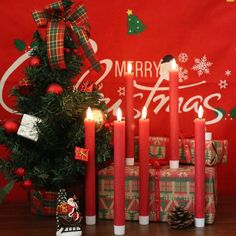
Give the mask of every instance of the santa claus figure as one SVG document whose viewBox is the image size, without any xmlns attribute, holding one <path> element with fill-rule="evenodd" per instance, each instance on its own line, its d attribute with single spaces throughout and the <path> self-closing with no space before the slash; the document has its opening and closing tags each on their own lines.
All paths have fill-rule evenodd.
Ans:
<svg viewBox="0 0 236 236">
<path fill-rule="evenodd" d="M 74 220 L 72 221 L 78 221 L 80 219 L 80 215 L 78 211 L 79 209 L 78 210 L 78 205 L 75 200 L 75 197 L 72 197 L 67 200 L 68 216 Z"/>
<path fill-rule="evenodd" d="M 171 55 L 167 55 L 163 57 L 160 67 L 159 76 L 160 74 L 160 81 L 166 80 L 169 81 L 169 71 L 171 70 L 172 66 L 172 59 L 173 59 L 175 58 Z"/>
</svg>

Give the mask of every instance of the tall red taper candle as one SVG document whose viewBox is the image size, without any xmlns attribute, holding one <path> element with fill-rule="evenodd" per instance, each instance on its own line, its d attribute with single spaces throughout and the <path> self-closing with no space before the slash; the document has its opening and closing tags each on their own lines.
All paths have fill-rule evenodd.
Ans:
<svg viewBox="0 0 236 236">
<path fill-rule="evenodd" d="M 127 165 L 134 165 L 134 131 L 135 127 L 134 120 L 134 97 L 133 99 L 134 94 L 134 90 L 133 81 L 134 75 L 132 71 L 132 67 L 131 63 L 128 63 L 128 66 L 126 75 L 126 85 L 125 89 L 126 95 L 126 108 L 125 112 L 126 120 L 126 162 Z"/>
<path fill-rule="evenodd" d="M 95 188 L 96 184 L 95 179 L 95 130 L 95 121 L 94 123 L 92 112 L 90 106 L 87 111 L 87 116 L 85 120 L 84 119 L 85 133 L 85 148 L 89 150 L 88 154 L 88 158 L 85 182 L 85 203 L 86 223 L 87 225 L 91 225 L 96 224 L 96 192 Z"/>
<path fill-rule="evenodd" d="M 149 171 L 149 119 L 146 118 L 147 114 L 147 110 L 145 106 L 142 111 L 142 116 L 140 120 L 139 121 L 139 224 L 144 225 L 150 224 L 149 223 Z"/>
<path fill-rule="evenodd" d="M 198 118 L 194 120 L 195 126 L 195 226 L 198 227 L 204 227 L 205 225 L 205 119 L 202 119 L 203 111 L 202 106 L 200 106 L 199 109 L 198 114 Z"/>
<path fill-rule="evenodd" d="M 122 113 L 120 109 L 121 108 L 118 108 L 117 113 L 117 121 L 114 121 L 114 234 L 117 235 L 124 235 L 125 233 L 125 121 L 122 121 Z"/>
<path fill-rule="evenodd" d="M 179 126 L 178 105 L 178 73 L 177 66 L 174 58 L 172 61 L 172 70 L 170 70 L 169 75 L 169 85 L 170 113 L 170 158 L 169 156 L 170 162 L 170 168 L 178 168 L 179 166 Z"/>
</svg>

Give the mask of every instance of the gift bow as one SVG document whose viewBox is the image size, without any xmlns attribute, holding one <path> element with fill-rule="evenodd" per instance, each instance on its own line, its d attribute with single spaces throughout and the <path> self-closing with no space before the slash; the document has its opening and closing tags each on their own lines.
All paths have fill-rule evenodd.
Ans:
<svg viewBox="0 0 236 236">
<path fill-rule="evenodd" d="M 92 67 L 97 71 L 100 71 L 100 66 L 95 57 L 94 52 L 88 38 L 87 33 L 89 30 L 89 25 L 87 20 L 87 16 L 85 8 L 81 3 L 75 3 L 71 8 L 65 9 L 61 1 L 59 1 L 49 5 L 42 11 L 34 11 L 32 14 L 37 26 L 38 26 L 39 30 L 46 28 L 47 50 L 50 66 L 53 68 L 65 69 L 66 67 L 64 57 L 64 38 L 66 27 L 68 27 L 73 39 L 77 45 L 77 47 L 81 46 Z"/>
</svg>

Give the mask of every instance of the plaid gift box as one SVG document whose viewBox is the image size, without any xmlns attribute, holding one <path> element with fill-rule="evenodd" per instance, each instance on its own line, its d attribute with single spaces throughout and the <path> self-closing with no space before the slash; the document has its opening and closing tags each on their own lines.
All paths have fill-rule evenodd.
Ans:
<svg viewBox="0 0 236 236">
<path fill-rule="evenodd" d="M 205 142 L 205 156 L 206 160 L 205 162 L 207 166 L 213 166 L 217 164 L 218 163 L 226 163 L 227 161 L 228 149 L 228 141 L 226 140 L 211 140 Z M 150 142 L 149 151 L 149 157 L 152 158 L 164 159 L 164 158 L 168 157 L 169 143 L 169 138 L 165 137 L 149 137 L 149 144 Z M 184 139 L 179 139 L 179 149 L 180 163 L 185 164 L 193 164 L 195 163 L 194 159 L 195 151 L 195 140 L 192 138 L 182 138 Z M 135 158 L 138 159 L 138 150 L 139 152 L 138 143 L 138 137 L 135 137 Z"/>
<path fill-rule="evenodd" d="M 53 192 L 41 191 L 31 190 L 30 195 L 30 200 L 31 212 L 34 214 L 41 215 L 54 216 L 56 215 L 56 211 L 57 201 L 58 192 Z"/>
<path fill-rule="evenodd" d="M 208 140 L 210 141 L 205 141 L 205 164 L 208 166 L 213 166 L 217 164 L 218 163 L 227 163 L 228 147 L 228 141 L 226 140 Z M 195 154 L 195 140 L 190 138 L 182 140 L 180 138 L 179 143 L 180 159 L 180 163 L 184 163 L 182 164 L 188 163 L 188 161 L 186 157 L 186 151 L 184 151 L 184 144 L 188 149 L 190 153 L 190 163 L 195 164 L 195 158 L 194 160 Z"/>
<path fill-rule="evenodd" d="M 151 166 L 149 170 L 150 176 L 150 206 L 149 204 L 150 211 L 149 216 L 151 221 L 159 221 L 166 222 L 168 214 L 176 205 L 184 206 L 189 211 L 194 212 L 194 166 L 182 166 L 178 169 L 170 169 L 166 166 L 156 169 Z M 98 198 L 99 203 L 98 210 L 98 215 L 100 219 L 113 219 L 114 215 L 114 184 L 113 180 L 114 170 L 114 165 L 111 165 L 98 172 Z M 125 166 L 125 216 L 126 220 L 138 220 L 139 212 L 139 182 L 138 178 L 139 174 L 139 168 L 136 164 L 135 166 Z M 206 194 L 205 196 L 206 204 L 206 223 L 211 224 L 214 222 L 216 210 L 217 195 L 215 167 L 206 167 L 206 186 L 205 190 Z"/>
</svg>

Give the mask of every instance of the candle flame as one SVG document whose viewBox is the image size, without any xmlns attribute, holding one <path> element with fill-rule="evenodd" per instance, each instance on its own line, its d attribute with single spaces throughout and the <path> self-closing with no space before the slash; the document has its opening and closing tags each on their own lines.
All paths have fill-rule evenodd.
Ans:
<svg viewBox="0 0 236 236">
<path fill-rule="evenodd" d="M 174 59 L 172 59 L 171 66 L 172 70 L 176 70 L 177 68 L 176 60 Z"/>
<path fill-rule="evenodd" d="M 117 121 L 121 121 L 122 119 L 122 112 L 120 108 L 118 108 L 117 111 Z"/>
<path fill-rule="evenodd" d="M 88 107 L 86 114 L 86 118 L 89 120 L 93 120 L 93 115 L 92 111 L 90 107 Z"/>
<path fill-rule="evenodd" d="M 200 105 L 198 112 L 198 118 L 201 119 L 202 119 L 203 115 L 203 107 Z"/>
<path fill-rule="evenodd" d="M 145 105 L 142 110 L 142 116 L 141 117 L 142 119 L 146 119 L 147 115 L 147 109 Z"/>
<path fill-rule="evenodd" d="M 132 71 L 132 65 L 129 61 L 128 63 L 127 70 L 128 73 L 131 73 Z"/>
</svg>

